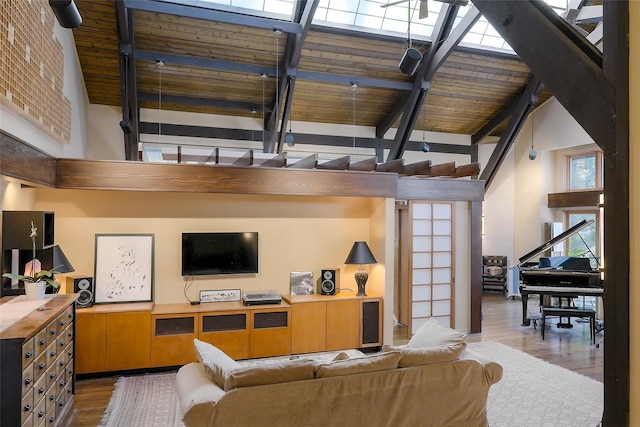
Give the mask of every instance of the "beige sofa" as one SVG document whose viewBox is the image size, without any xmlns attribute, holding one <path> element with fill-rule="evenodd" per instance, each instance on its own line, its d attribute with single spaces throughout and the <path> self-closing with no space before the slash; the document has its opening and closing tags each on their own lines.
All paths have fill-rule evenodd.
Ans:
<svg viewBox="0 0 640 427">
<path fill-rule="evenodd" d="M 271 368 L 260 367 L 252 369 L 228 370 L 207 362 L 207 355 L 202 359 L 205 363 L 191 363 L 180 368 L 177 375 L 177 386 L 184 422 L 187 427 L 213 426 L 238 427 L 279 426 L 329 427 L 374 426 L 412 427 L 421 426 L 488 426 L 486 404 L 490 386 L 502 379 L 502 366 L 468 349 L 462 343 L 451 346 L 436 346 L 426 351 L 407 347 L 386 348 L 387 352 L 376 354 L 359 360 L 351 359 L 322 364 L 303 360 L 281 363 Z M 256 379 L 255 369 L 263 370 Z"/>
</svg>

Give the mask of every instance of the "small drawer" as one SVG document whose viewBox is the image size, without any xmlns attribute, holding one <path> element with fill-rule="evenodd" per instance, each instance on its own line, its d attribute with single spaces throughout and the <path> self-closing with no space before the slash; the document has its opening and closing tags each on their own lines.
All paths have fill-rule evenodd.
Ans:
<svg viewBox="0 0 640 427">
<path fill-rule="evenodd" d="M 22 368 L 24 368 L 35 359 L 36 355 L 35 354 L 34 340 L 35 339 L 31 338 L 24 343 L 22 347 Z"/>
<path fill-rule="evenodd" d="M 24 424 L 27 418 L 32 414 L 34 405 L 33 394 L 33 389 L 31 388 L 28 393 L 23 396 L 21 403 L 21 424 Z"/>
<path fill-rule="evenodd" d="M 34 414 L 32 413 L 30 413 L 25 420 L 22 421 L 21 426 L 22 427 L 31 427 L 35 424 L 33 424 Z"/>
<path fill-rule="evenodd" d="M 52 363 L 53 364 L 49 365 L 45 374 L 46 380 L 47 389 L 49 389 L 55 382 L 57 376 L 56 365 Z"/>
<path fill-rule="evenodd" d="M 46 329 L 47 337 L 47 344 L 50 344 L 55 341 L 58 335 L 57 321 L 55 320 L 48 325 Z"/>
<path fill-rule="evenodd" d="M 47 362 L 47 357 L 46 352 L 43 352 L 39 355 L 38 355 L 34 362 L 34 376 L 35 378 L 39 378 L 43 376 L 46 371 L 48 367 Z"/>
<path fill-rule="evenodd" d="M 47 413 L 49 413 L 53 407 L 54 411 L 55 411 L 55 402 L 58 390 L 55 383 L 53 383 L 47 390 L 45 397 L 45 401 L 46 409 Z"/>
<path fill-rule="evenodd" d="M 64 331 L 64 335 L 65 339 L 67 342 L 71 342 L 73 339 L 73 324 L 69 324 Z"/>
<path fill-rule="evenodd" d="M 70 305 L 65 311 L 63 315 L 67 320 L 67 324 L 71 324 L 73 322 L 74 316 L 74 309 L 73 305 Z"/>
<path fill-rule="evenodd" d="M 55 339 L 54 341 L 50 343 L 46 350 L 47 363 L 47 367 L 53 365 L 57 356 L 58 351 Z"/>
<path fill-rule="evenodd" d="M 52 404 L 55 403 L 55 397 L 52 399 L 52 403 L 49 408 L 48 406 L 47 408 L 46 421 L 46 426 L 53 426 L 56 421 L 56 404 Z"/>
<path fill-rule="evenodd" d="M 68 358 L 67 364 L 65 368 L 65 378 L 67 382 L 71 381 L 73 378 L 74 373 L 74 369 L 73 358 L 69 359 Z"/>
<path fill-rule="evenodd" d="M 29 364 L 22 372 L 22 391 L 21 395 L 24 396 L 32 389 L 34 384 L 36 381 L 33 370 L 33 364 Z"/>
<path fill-rule="evenodd" d="M 64 369 L 56 379 L 57 395 L 58 395 L 65 389 L 66 383 Z"/>
<path fill-rule="evenodd" d="M 66 360 L 65 353 L 61 352 L 56 360 L 56 369 L 57 375 L 61 375 L 65 372 Z"/>
<path fill-rule="evenodd" d="M 65 409 L 65 405 L 67 401 L 68 397 L 66 393 L 65 393 L 63 389 L 62 391 L 58 396 L 56 399 L 56 418 L 60 419 L 62 414 Z"/>
<path fill-rule="evenodd" d="M 36 405 L 33 412 L 34 420 L 34 421 L 33 425 L 36 426 L 40 425 L 45 418 L 46 416 L 46 400 L 44 399 L 39 399 L 41 400 L 34 405 Z"/>
<path fill-rule="evenodd" d="M 46 328 L 43 328 L 34 338 L 34 348 L 36 357 L 44 352 L 48 344 L 47 343 L 47 332 Z"/>
<path fill-rule="evenodd" d="M 68 360 L 74 357 L 74 350 L 73 341 L 70 341 L 67 345 L 65 349 L 63 350 L 65 353 L 67 361 Z"/>
<path fill-rule="evenodd" d="M 34 401 L 38 402 L 40 400 L 45 396 L 47 389 L 47 385 L 46 376 L 44 375 L 39 379 L 38 379 L 33 388 L 34 397 Z"/>
</svg>

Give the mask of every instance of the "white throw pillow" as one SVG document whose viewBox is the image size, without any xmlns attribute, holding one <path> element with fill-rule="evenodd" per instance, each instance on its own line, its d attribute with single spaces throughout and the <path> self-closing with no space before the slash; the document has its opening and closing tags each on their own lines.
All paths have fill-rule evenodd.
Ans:
<svg viewBox="0 0 640 427">
<path fill-rule="evenodd" d="M 466 342 L 467 335 L 454 329 L 446 327 L 440 324 L 435 319 L 430 318 L 418 330 L 410 340 L 407 346 L 413 348 L 439 346 Z"/>
<path fill-rule="evenodd" d="M 194 339 L 194 344 L 196 355 L 199 361 L 205 366 L 205 370 L 209 379 L 221 388 L 224 388 L 224 385 L 227 378 L 232 371 L 241 367 L 238 363 L 221 350 L 209 343 Z"/>
</svg>

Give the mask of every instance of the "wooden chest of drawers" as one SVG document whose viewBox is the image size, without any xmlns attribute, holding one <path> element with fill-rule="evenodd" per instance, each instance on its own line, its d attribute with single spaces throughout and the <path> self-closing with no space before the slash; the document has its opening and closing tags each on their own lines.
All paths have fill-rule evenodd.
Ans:
<svg viewBox="0 0 640 427">
<path fill-rule="evenodd" d="M 40 309 L 33 311 L 1 332 L 0 333 L 0 425 L 30 427 L 63 425 L 63 421 L 72 413 L 75 379 L 74 367 L 75 304 L 76 295 L 55 295 Z M 15 297 L 4 297 L 0 301 L 3 305 Z"/>
</svg>

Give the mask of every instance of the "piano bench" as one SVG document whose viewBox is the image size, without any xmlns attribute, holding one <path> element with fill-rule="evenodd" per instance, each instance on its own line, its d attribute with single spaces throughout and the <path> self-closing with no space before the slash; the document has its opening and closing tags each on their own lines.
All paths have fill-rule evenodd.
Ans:
<svg viewBox="0 0 640 427">
<path fill-rule="evenodd" d="M 593 344 L 595 344 L 596 325 L 596 315 L 595 310 L 591 309 L 577 308 L 544 307 L 543 307 L 541 308 L 541 333 L 543 341 L 546 333 L 545 332 L 546 317 L 566 317 L 570 319 L 571 317 L 580 318 L 589 318 L 590 335 L 590 339 Z"/>
</svg>

